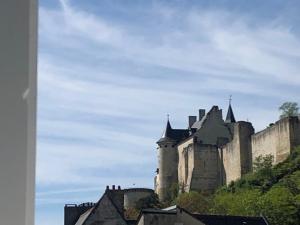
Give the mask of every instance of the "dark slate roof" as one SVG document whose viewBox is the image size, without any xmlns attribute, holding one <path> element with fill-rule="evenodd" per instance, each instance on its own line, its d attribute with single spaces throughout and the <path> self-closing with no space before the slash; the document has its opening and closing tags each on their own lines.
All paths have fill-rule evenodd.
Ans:
<svg viewBox="0 0 300 225">
<path fill-rule="evenodd" d="M 124 191 L 122 190 L 112 190 L 106 189 L 105 193 L 102 196 L 99 200 L 95 205 L 95 206 L 90 209 L 92 210 L 89 210 L 84 213 L 80 216 L 80 221 L 77 221 L 76 225 L 83 225 L 87 220 L 94 212 L 99 206 L 99 205 L 104 197 L 105 196 L 107 196 L 110 201 L 120 215 L 122 219 L 126 222 L 126 220 L 124 217 L 124 209 L 123 205 L 124 199 Z"/>
<path fill-rule="evenodd" d="M 208 113 L 204 115 L 200 121 L 196 121 L 192 126 L 192 128 L 199 129 L 201 128 L 207 119 L 208 117 L 212 112 L 213 111 L 218 111 L 219 109 L 219 107 L 217 106 L 213 106 L 209 111 Z"/>
<path fill-rule="evenodd" d="M 229 106 L 225 122 L 228 123 L 235 123 L 236 122 L 233 112 L 231 105 L 230 103 Z"/>
<path fill-rule="evenodd" d="M 127 225 L 136 225 L 137 224 L 137 220 L 126 220 Z"/>
<path fill-rule="evenodd" d="M 207 114 L 204 116 L 203 117 L 200 121 L 196 121 L 192 126 L 192 128 L 199 129 L 201 128 L 204 122 L 207 118 L 207 115 L 209 114 Z"/>
<path fill-rule="evenodd" d="M 146 214 L 176 214 L 176 210 L 174 211 L 175 210 L 168 211 L 170 210 L 157 209 L 151 208 L 147 208 L 149 209 L 142 209 L 141 213 Z"/>
<path fill-rule="evenodd" d="M 189 130 L 187 129 L 172 129 L 171 125 L 168 119 L 167 123 L 166 128 L 162 136 L 158 141 L 157 143 L 158 143 L 170 140 L 174 140 L 178 142 L 188 137 L 189 135 Z"/>
<path fill-rule="evenodd" d="M 106 190 L 105 193 L 109 198 L 117 209 L 118 211 L 122 216 L 123 218 L 124 206 L 123 204 L 124 200 L 124 190 L 119 190 L 115 189 L 117 190 Z"/>
<path fill-rule="evenodd" d="M 268 225 L 268 222 L 262 217 L 252 217 L 242 216 L 214 215 L 207 215 L 193 214 L 194 218 L 195 217 L 207 225 Z"/>
</svg>

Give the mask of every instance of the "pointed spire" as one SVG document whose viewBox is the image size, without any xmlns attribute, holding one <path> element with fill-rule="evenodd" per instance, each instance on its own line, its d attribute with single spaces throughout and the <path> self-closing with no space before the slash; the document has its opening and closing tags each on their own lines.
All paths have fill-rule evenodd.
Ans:
<svg viewBox="0 0 300 225">
<path fill-rule="evenodd" d="M 169 119 L 169 113 L 167 116 L 167 124 L 162 136 L 158 141 L 157 143 L 162 142 L 167 140 L 172 139 L 172 129 Z"/>
<path fill-rule="evenodd" d="M 162 136 L 162 138 L 172 137 L 171 136 L 172 129 L 169 119 L 169 113 L 167 116 L 167 123 L 166 128 Z"/>
<path fill-rule="evenodd" d="M 226 118 L 225 123 L 234 123 L 236 122 L 233 112 L 231 105 L 232 97 L 232 95 L 230 95 L 229 102 L 229 106 Z"/>
</svg>

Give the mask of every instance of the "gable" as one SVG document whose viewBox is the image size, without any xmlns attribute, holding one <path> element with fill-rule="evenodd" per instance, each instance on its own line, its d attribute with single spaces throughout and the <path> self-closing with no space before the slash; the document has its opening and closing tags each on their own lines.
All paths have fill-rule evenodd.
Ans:
<svg viewBox="0 0 300 225">
<path fill-rule="evenodd" d="M 231 140 L 231 133 L 229 129 L 224 122 L 222 118 L 222 111 L 215 107 L 213 107 L 202 120 L 201 123 L 201 127 L 198 128 L 194 135 L 196 136 L 201 143 L 206 144 L 216 145 L 218 141 L 218 138 L 226 138 L 228 141 Z"/>
<path fill-rule="evenodd" d="M 105 194 L 103 196 L 97 204 L 86 220 L 84 221 L 83 225 L 126 225 L 126 223 L 117 209 L 109 197 Z"/>
</svg>

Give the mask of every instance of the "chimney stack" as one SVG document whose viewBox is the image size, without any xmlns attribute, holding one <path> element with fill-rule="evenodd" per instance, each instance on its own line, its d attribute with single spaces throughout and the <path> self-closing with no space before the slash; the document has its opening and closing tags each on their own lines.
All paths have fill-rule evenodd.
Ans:
<svg viewBox="0 0 300 225">
<path fill-rule="evenodd" d="M 118 189 L 119 190 L 121 190 L 121 186 L 119 184 Z"/>
<path fill-rule="evenodd" d="M 202 119 L 205 115 L 205 109 L 199 109 L 199 121 L 203 120 Z"/>
<path fill-rule="evenodd" d="M 106 189 L 107 190 L 109 190 L 109 186 L 107 184 Z"/>
<path fill-rule="evenodd" d="M 112 190 L 115 190 L 115 185 L 112 185 Z"/>
<path fill-rule="evenodd" d="M 188 124 L 189 122 L 188 127 L 191 128 L 193 124 L 197 121 L 197 117 L 195 116 L 189 116 L 188 119 Z"/>
</svg>

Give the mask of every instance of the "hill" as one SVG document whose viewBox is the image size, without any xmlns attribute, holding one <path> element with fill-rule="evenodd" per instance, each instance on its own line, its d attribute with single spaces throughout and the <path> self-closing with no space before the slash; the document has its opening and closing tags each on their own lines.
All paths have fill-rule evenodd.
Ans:
<svg viewBox="0 0 300 225">
<path fill-rule="evenodd" d="M 192 211 L 204 213 L 231 215 L 256 216 L 263 215 L 267 218 L 271 225 L 291 225 L 300 224 L 300 146 L 295 148 L 289 157 L 283 162 L 273 167 L 272 164 L 273 156 L 259 157 L 254 164 L 254 172 L 246 175 L 240 179 L 218 189 L 215 194 L 209 196 L 196 192 L 184 193 L 178 196 L 173 202 Z"/>
</svg>

